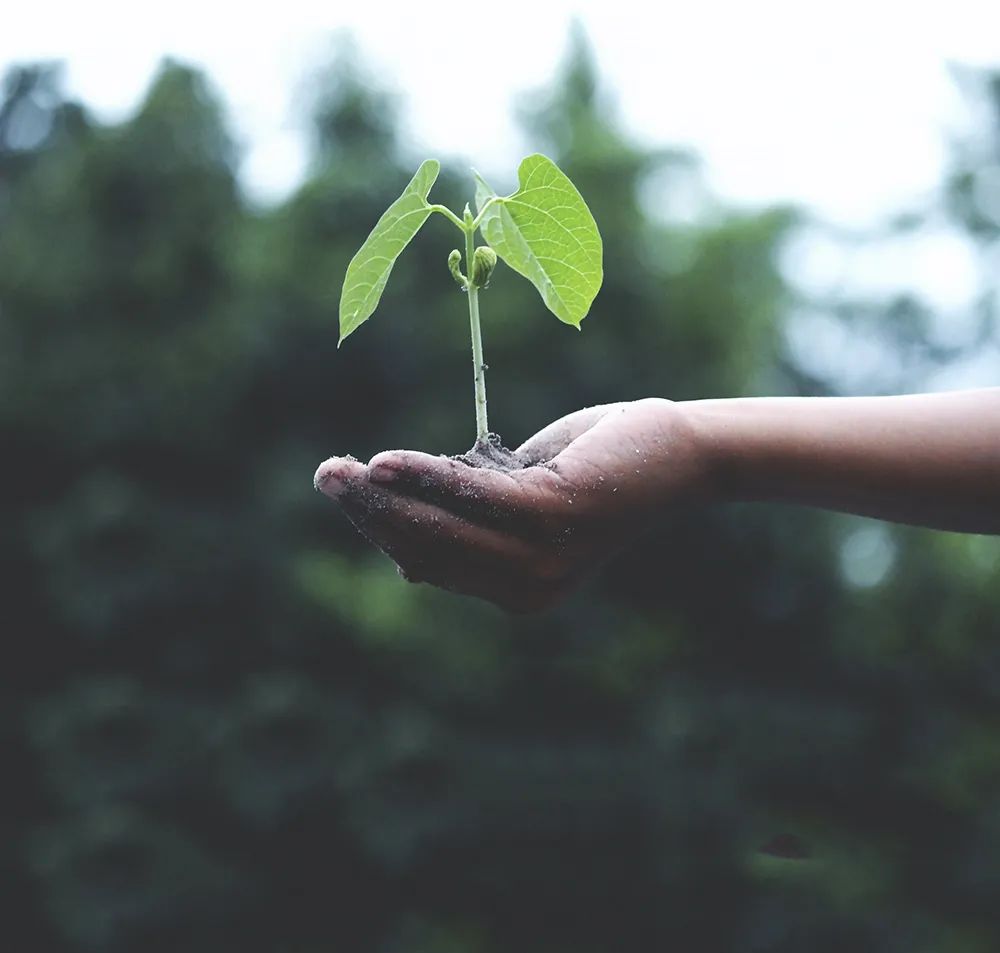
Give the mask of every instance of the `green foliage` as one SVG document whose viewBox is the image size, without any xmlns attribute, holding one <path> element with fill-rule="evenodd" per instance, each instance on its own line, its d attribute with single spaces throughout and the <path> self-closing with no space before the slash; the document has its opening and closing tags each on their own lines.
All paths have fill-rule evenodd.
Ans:
<svg viewBox="0 0 1000 953">
<path fill-rule="evenodd" d="M 566 175 L 547 157 L 535 154 L 523 159 L 518 170 L 519 190 L 488 207 L 487 203 L 497 195 L 477 173 L 476 204 L 483 216 L 481 228 L 485 239 L 507 265 L 530 280 L 535 286 L 549 310 L 562 321 L 579 328 L 601 286 L 603 251 L 600 235 L 592 214 L 578 191 Z"/>
<path fill-rule="evenodd" d="M 376 309 L 396 259 L 417 233 L 433 211 L 426 199 L 439 173 L 440 163 L 430 159 L 424 161 L 400 196 L 384 213 L 348 267 L 343 286 L 340 304 L 340 343 L 360 326 Z"/>
<path fill-rule="evenodd" d="M 480 215 L 474 218 L 467 203 L 462 218 L 444 206 L 428 204 L 426 200 L 440 167 L 435 160 L 425 160 L 401 197 L 386 211 L 348 267 L 340 300 L 340 343 L 375 311 L 396 259 L 434 210 L 448 218 L 464 235 L 469 276 L 461 273 L 461 251 L 453 250 L 447 258 L 448 270 L 468 299 L 473 353 L 477 441 L 486 441 L 489 431 L 486 408 L 485 370 L 477 293 L 487 287 L 499 256 L 536 286 L 546 304 L 561 320 L 578 328 L 600 287 L 602 276 L 602 245 L 596 223 L 581 196 L 563 172 L 548 158 L 537 154 L 524 159 L 519 167 L 520 189 L 510 197 L 497 197 L 477 173 L 476 200 Z M 474 248 L 476 230 L 481 226 L 489 247 Z"/>
<path fill-rule="evenodd" d="M 318 96 L 315 168 L 298 193 L 274 209 L 248 209 L 234 182 L 232 139 L 204 77 L 169 64 L 134 118 L 102 127 L 42 69 L 11 77 L 0 111 L 0 562 L 8 659 L 0 672 L 6 800 L 0 823 L 6 935 L 47 953 L 289 953 L 441 951 L 596 953 L 625 950 L 983 952 L 1000 949 L 997 706 L 1000 701 L 1000 547 L 997 540 L 892 528 L 884 537 L 893 559 L 883 579 L 861 586 L 842 570 L 860 521 L 760 506 L 678 512 L 547 616 L 513 619 L 477 602 L 404 582 L 311 488 L 309 477 L 323 455 L 407 446 L 448 453 L 462 447 L 467 418 L 456 393 L 466 314 L 434 242 L 412 242 L 381 297 L 383 314 L 339 361 L 328 312 L 357 241 L 393 200 L 407 174 L 379 94 L 339 70 Z M 671 194 L 695 168 L 690 157 L 649 151 L 625 139 L 601 98 L 599 77 L 580 51 L 554 89 L 532 97 L 531 137 L 579 186 L 601 224 L 606 258 L 600 308 L 616 320 L 595 322 L 567 348 L 563 324 L 537 320 L 538 297 L 528 282 L 492 280 L 491 362 L 499 428 L 519 439 L 578 406 L 656 394 L 683 398 L 817 390 L 782 344 L 790 296 L 774 263 L 797 218 L 784 210 L 726 211 L 677 225 L 647 215 L 653 181 Z M 757 848 L 783 832 L 798 835 L 813 856 L 802 861 L 762 856 Z M 969 151 L 953 184 L 984 213 L 983 173 Z M 434 193 L 461 208 L 465 172 L 443 166 Z M 408 321 L 415 300 L 435 322 Z"/>
<path fill-rule="evenodd" d="M 520 188 L 510 196 L 498 197 L 477 172 L 476 203 L 481 216 L 477 222 L 492 251 L 535 285 L 547 307 L 562 321 L 579 328 L 601 286 L 603 253 L 601 238 L 592 214 L 570 179 L 547 156 L 531 155 L 522 160 L 518 172 Z M 434 210 L 443 212 L 463 231 L 476 230 L 445 208 L 426 202 L 441 165 L 435 160 L 425 160 L 400 197 L 387 209 L 349 265 L 342 289 L 340 307 L 340 343 L 371 316 L 378 304 L 396 260 Z M 475 287 L 485 288 L 496 261 L 481 257 L 480 277 L 472 276 Z M 447 264 L 455 279 L 461 257 L 452 252 Z"/>
</svg>

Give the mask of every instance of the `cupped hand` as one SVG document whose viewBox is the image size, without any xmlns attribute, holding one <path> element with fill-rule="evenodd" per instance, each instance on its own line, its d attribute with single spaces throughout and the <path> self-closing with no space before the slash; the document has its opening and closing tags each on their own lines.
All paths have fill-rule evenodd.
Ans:
<svg viewBox="0 0 1000 953">
<path fill-rule="evenodd" d="M 403 578 L 482 598 L 513 612 L 536 611 L 555 603 L 603 560 L 640 534 L 665 504 L 699 497 L 706 470 L 681 405 L 659 398 L 587 408 L 557 420 L 532 437 L 515 452 L 526 466 L 509 472 L 472 467 L 456 459 L 403 450 L 378 453 L 367 466 L 350 458 L 331 458 L 318 467 L 314 486 L 336 501 L 361 533 L 395 561 Z"/>
</svg>

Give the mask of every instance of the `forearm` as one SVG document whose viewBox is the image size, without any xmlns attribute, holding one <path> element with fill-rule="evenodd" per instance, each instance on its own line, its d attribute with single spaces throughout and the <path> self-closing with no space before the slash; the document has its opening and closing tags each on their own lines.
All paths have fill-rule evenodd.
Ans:
<svg viewBox="0 0 1000 953">
<path fill-rule="evenodd" d="M 760 398 L 696 401 L 681 405 L 716 483 L 717 495 L 727 500 L 767 500 L 802 504 L 936 528 L 982 533 L 1000 533 L 1000 388 L 982 390 L 892 397 L 825 398 Z"/>
</svg>

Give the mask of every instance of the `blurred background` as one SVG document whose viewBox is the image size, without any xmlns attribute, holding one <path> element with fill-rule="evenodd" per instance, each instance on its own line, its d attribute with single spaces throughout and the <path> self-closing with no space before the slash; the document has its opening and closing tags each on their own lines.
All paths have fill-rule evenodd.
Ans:
<svg viewBox="0 0 1000 953">
<path fill-rule="evenodd" d="M 580 335 L 550 317 L 527 282 L 499 268 L 483 306 L 491 421 L 512 446 L 555 417 L 591 403 L 637 398 L 887 393 L 1000 382 L 1000 53 L 986 15 L 953 3 L 937 24 L 900 5 L 892 17 L 846 5 L 811 19 L 773 4 L 732 16 L 719 3 L 661 14 L 575 3 L 450 12 L 442 7 L 318 14 L 292 0 L 267 15 L 186 5 L 128 14 L 86 7 L 11 16 L 0 42 L 0 583 L 7 663 L 0 669 L 4 807 L 0 815 L 0 883 L 6 948 L 27 953 L 508 953 L 610 953 L 625 950 L 991 952 L 1000 940 L 1000 541 L 763 505 L 676 513 L 556 611 L 516 620 L 477 602 L 405 584 L 310 484 L 326 455 L 407 446 L 448 453 L 466 450 L 475 434 L 465 306 L 444 266 L 454 235 L 436 217 L 400 259 L 377 315 L 337 352 L 337 300 L 347 261 L 425 156 L 445 161 L 433 199 L 459 209 L 471 195 L 470 163 L 507 192 L 521 154 L 545 151 L 579 184 L 605 236 L 605 285 Z"/>
</svg>

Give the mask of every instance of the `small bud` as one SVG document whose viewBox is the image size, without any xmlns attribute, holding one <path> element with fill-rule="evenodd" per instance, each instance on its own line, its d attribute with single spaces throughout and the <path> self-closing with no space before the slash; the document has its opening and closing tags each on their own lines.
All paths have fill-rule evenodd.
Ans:
<svg viewBox="0 0 1000 953">
<path fill-rule="evenodd" d="M 453 249 L 448 257 L 448 266 L 449 270 L 456 282 L 462 290 L 468 289 L 468 280 L 461 271 L 460 265 L 462 256 L 458 249 Z"/>
<path fill-rule="evenodd" d="M 472 268 L 472 284 L 478 288 L 486 288 L 497 262 L 497 254 L 490 248 L 483 245 L 475 249 Z"/>
</svg>

